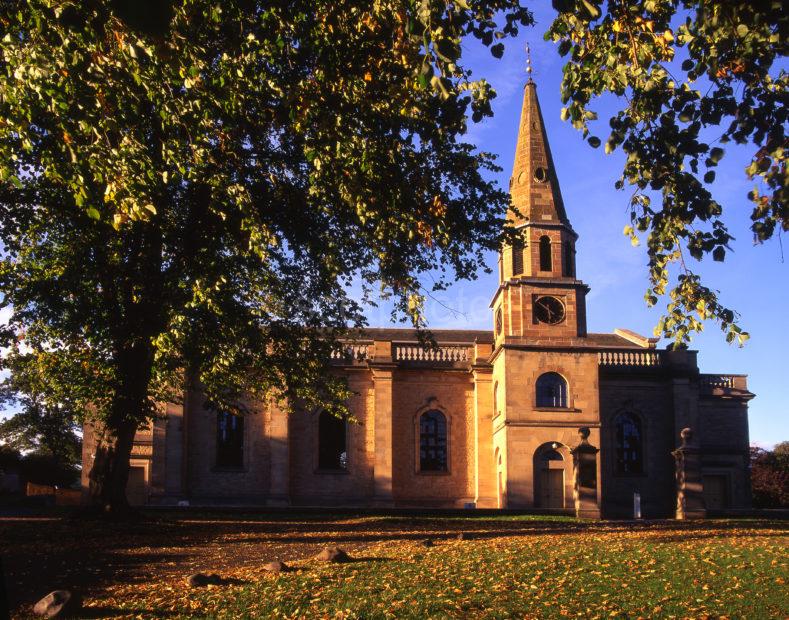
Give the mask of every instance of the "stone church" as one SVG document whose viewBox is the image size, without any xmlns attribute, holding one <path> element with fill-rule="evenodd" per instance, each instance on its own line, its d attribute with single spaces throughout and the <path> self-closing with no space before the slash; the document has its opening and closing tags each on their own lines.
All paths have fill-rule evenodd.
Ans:
<svg viewBox="0 0 789 620">
<path fill-rule="evenodd" d="M 498 263 L 499 284 L 492 297 L 492 330 L 433 330 L 439 347 L 423 349 L 410 329 L 368 329 L 332 360 L 356 394 L 349 405 L 359 423 L 347 423 L 320 412 L 289 412 L 268 406 L 242 418 L 205 409 L 200 394 L 186 394 L 183 405 L 168 404 L 162 418 L 138 433 L 133 449 L 128 494 L 132 504 L 501 508 L 567 513 L 593 517 L 633 516 L 636 502 L 643 517 L 702 516 L 707 512 L 748 507 L 750 501 L 747 405 L 750 398 L 745 376 L 700 374 L 695 351 L 658 349 L 656 341 L 621 328 L 610 334 L 588 332 L 586 314 L 587 285 L 576 276 L 576 235 L 563 202 L 534 84 L 531 78 L 525 87 L 511 187 L 512 201 L 519 213 L 510 217 L 522 236 L 518 242 L 503 248 Z M 93 434 L 85 428 L 83 484 L 92 462 Z"/>
</svg>

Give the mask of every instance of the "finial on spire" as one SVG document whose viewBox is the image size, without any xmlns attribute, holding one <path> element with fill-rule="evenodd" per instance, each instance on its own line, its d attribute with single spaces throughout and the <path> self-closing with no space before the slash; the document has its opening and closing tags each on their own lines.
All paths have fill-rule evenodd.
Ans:
<svg viewBox="0 0 789 620">
<path fill-rule="evenodd" d="M 525 49 L 526 53 L 526 70 L 528 77 L 528 83 L 533 83 L 532 75 L 533 71 L 531 58 L 530 47 L 527 41 Z"/>
</svg>

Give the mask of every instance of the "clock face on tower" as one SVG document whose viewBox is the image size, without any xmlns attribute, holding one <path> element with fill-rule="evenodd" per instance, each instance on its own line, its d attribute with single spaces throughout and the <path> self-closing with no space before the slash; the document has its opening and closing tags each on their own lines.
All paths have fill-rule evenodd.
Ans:
<svg viewBox="0 0 789 620">
<path fill-rule="evenodd" d="M 539 322 L 549 324 L 557 324 L 563 321 L 565 317 L 565 309 L 563 303 L 557 298 L 549 296 L 544 296 L 537 299 L 534 303 L 534 317 Z"/>
</svg>

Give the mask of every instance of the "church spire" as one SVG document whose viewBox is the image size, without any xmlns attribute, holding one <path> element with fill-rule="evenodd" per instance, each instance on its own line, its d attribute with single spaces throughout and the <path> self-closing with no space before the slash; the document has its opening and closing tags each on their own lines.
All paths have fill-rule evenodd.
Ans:
<svg viewBox="0 0 789 620">
<path fill-rule="evenodd" d="M 527 70 L 529 77 L 525 86 L 511 185 L 512 202 L 521 215 L 510 214 L 509 219 L 517 225 L 524 224 L 539 225 L 549 223 L 560 223 L 571 229 L 565 210 L 538 100 L 536 83 L 533 81 L 530 55 L 527 45 Z"/>
</svg>

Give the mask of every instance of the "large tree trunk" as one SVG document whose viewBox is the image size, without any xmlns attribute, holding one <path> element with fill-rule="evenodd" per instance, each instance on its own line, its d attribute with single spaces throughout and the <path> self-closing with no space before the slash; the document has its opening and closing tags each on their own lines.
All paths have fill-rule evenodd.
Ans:
<svg viewBox="0 0 789 620">
<path fill-rule="evenodd" d="M 138 425 L 137 421 L 126 418 L 116 423 L 108 421 L 102 426 L 96 428 L 97 436 L 94 461 L 89 476 L 89 492 L 91 504 L 108 515 L 121 515 L 129 511 L 126 489 L 128 479 L 131 450 Z"/>
<path fill-rule="evenodd" d="M 97 440 L 93 465 L 89 475 L 89 493 L 92 506 L 111 516 L 122 516 L 130 512 L 126 492 L 132 447 L 137 428 L 147 421 L 149 415 L 148 402 L 148 391 L 153 361 L 152 348 L 147 344 L 138 344 L 118 354 L 118 372 L 120 385 L 113 399 L 108 416 L 97 424 Z"/>
</svg>

